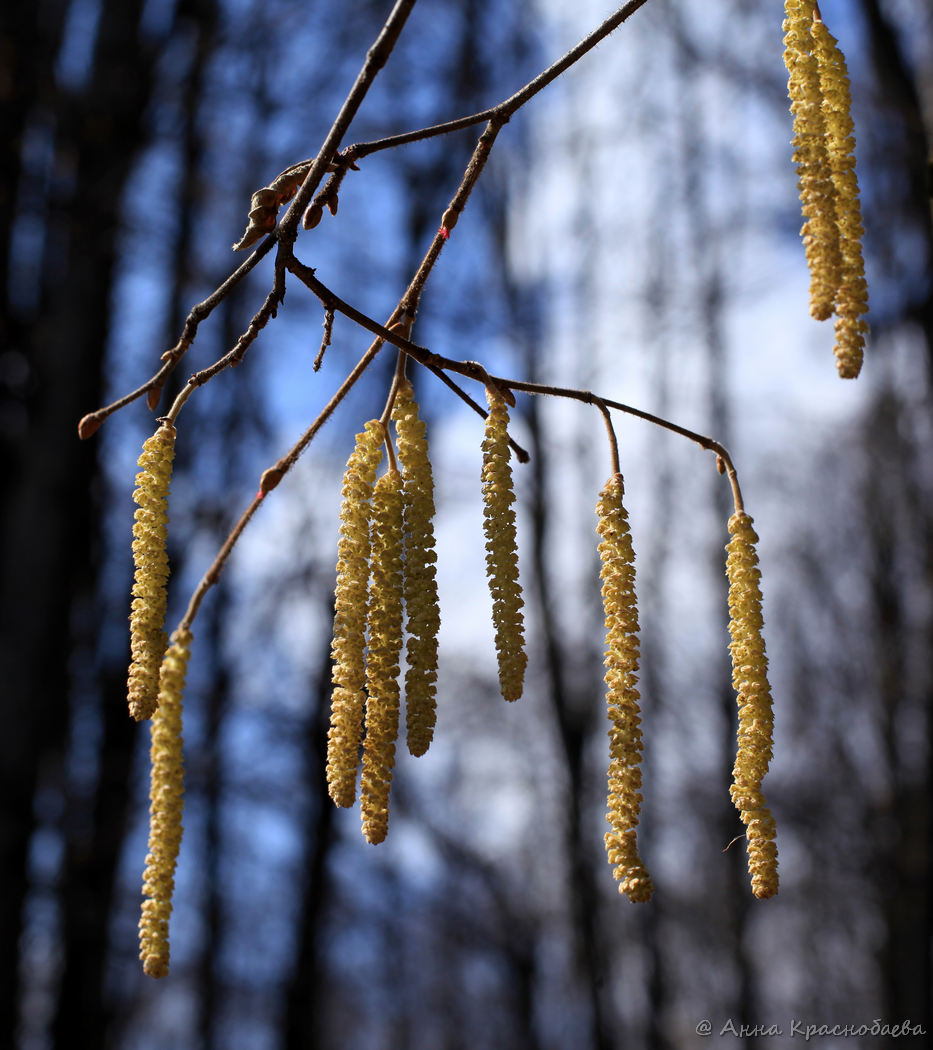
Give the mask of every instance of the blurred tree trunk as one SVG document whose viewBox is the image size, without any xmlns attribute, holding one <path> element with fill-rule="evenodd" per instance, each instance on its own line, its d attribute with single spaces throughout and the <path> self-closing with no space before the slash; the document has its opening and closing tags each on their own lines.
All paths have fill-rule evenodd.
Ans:
<svg viewBox="0 0 933 1050">
<path fill-rule="evenodd" d="M 911 405 L 885 384 L 865 422 L 865 450 L 873 467 L 865 496 L 866 520 L 873 549 L 871 577 L 883 739 L 892 789 L 874 813 L 881 853 L 877 869 L 878 893 L 884 914 L 885 938 L 880 954 L 886 1017 L 909 1018 L 929 1031 L 933 1022 L 931 1011 L 933 908 L 931 869 L 933 859 L 933 677 L 927 670 L 920 682 L 910 671 L 910 652 L 915 646 L 928 657 L 933 650 L 933 616 L 919 630 L 911 610 L 917 600 L 928 602 L 933 590 L 933 506 L 926 479 L 933 450 L 911 421 Z M 884 301 L 875 330 L 880 348 L 889 329 L 913 326 L 923 338 L 927 386 L 933 381 L 933 231 L 927 175 L 930 147 L 922 98 L 928 95 L 933 69 L 913 67 L 903 49 L 901 27 L 880 0 L 862 0 L 861 7 L 869 39 L 870 73 L 879 111 L 871 130 L 882 172 L 889 171 L 888 186 L 897 186 L 897 199 L 891 202 L 895 220 L 876 230 L 876 250 L 888 288 L 882 287 L 883 298 L 894 297 L 894 308 Z M 916 716 L 926 732 L 926 762 L 919 768 L 904 752 L 902 721 Z M 897 238 L 905 230 L 915 246 L 907 281 L 896 271 Z M 918 572 L 907 580 L 898 562 L 912 545 Z M 919 446 L 904 436 L 915 433 Z"/>
<path fill-rule="evenodd" d="M 62 5 L 8 5 L 4 20 L 18 18 L 17 38 L 3 38 L 4 50 L 16 55 L 4 113 L 4 187 L 16 196 L 2 199 L 3 259 L 36 269 L 36 289 L 10 279 L 3 285 L 7 361 L 14 360 L 20 382 L 3 392 L 4 462 L 9 466 L 3 506 L 3 718 L 17 732 L 3 735 L 0 753 L 5 811 L 0 836 L 0 865 L 7 881 L 0 908 L 1 948 L 0 1030 L 13 1031 L 18 996 L 17 961 L 37 770 L 43 760 L 60 780 L 69 715 L 69 660 L 76 646 L 91 648 L 94 631 L 96 475 L 95 446 L 79 444 L 74 431 L 78 418 L 100 400 L 121 197 L 136 151 L 145 137 L 143 116 L 152 85 L 150 57 L 138 36 L 142 0 L 104 0 L 86 84 L 77 97 L 64 94 L 54 84 L 52 69 L 67 13 Z M 122 707 L 115 681 L 103 682 L 105 719 L 98 790 L 88 836 L 70 843 L 66 862 L 62 996 L 55 1028 L 70 1046 L 101 1046 L 105 1021 L 100 995 L 110 888 L 122 831 L 132 734 L 123 711 L 119 727 L 105 713 Z M 23 143 L 27 135 L 39 136 L 48 155 L 43 187 Z M 15 238 L 31 223 L 33 257 L 13 251 Z M 36 202 L 26 215 L 22 203 Z"/>
</svg>

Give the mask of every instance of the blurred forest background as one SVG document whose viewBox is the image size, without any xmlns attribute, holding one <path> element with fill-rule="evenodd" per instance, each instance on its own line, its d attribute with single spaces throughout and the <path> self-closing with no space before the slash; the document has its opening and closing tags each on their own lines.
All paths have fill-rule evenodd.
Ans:
<svg viewBox="0 0 933 1050">
<path fill-rule="evenodd" d="M 592 388 L 719 438 L 732 450 L 761 539 L 766 622 L 778 722 L 775 766 L 765 786 L 780 828 L 781 895 L 758 904 L 748 889 L 739 821 L 728 800 L 736 712 L 726 647 L 724 553 L 730 496 L 708 453 L 642 423 L 619 423 L 642 609 L 646 800 L 639 841 L 658 890 L 647 907 L 619 898 L 603 850 L 607 742 L 593 505 L 610 466 L 598 414 L 584 406 L 520 399 L 514 434 L 533 456 L 517 473 L 531 668 L 523 700 L 507 707 L 498 696 L 480 537 L 480 422 L 427 374 L 415 375 L 436 463 L 442 617 L 439 728 L 427 758 L 398 760 L 388 842 L 367 848 L 354 811 L 336 811 L 326 796 L 322 760 L 328 714 L 329 633 L 340 475 L 360 423 L 380 413 L 392 362 L 386 353 L 260 513 L 198 619 L 186 700 L 187 802 L 169 978 L 142 977 L 135 934 L 145 845 L 148 733 L 126 718 L 132 477 L 153 415 L 138 401 L 80 444 L 77 419 L 149 378 L 189 309 L 231 271 L 251 192 L 318 147 L 390 5 L 384 0 L 44 0 L 0 5 L 0 434 L 3 464 L 0 737 L 0 1045 L 26 1050 L 291 1050 L 340 1047 L 352 1050 L 601 1050 L 732 1045 L 723 1024 L 913 1022 L 931 1031 L 933 687 L 933 240 L 927 172 L 933 111 L 933 19 L 928 0 L 822 0 L 852 71 L 873 328 L 868 365 L 856 385 L 835 380 L 831 331 L 808 320 L 778 0 L 654 0 L 509 123 L 429 285 L 414 338 L 449 357 L 477 358 L 501 374 Z M 370 340 L 340 320 L 321 373 L 311 373 L 322 318 L 316 303 L 291 284 L 284 308 L 237 368 L 198 391 L 182 413 L 172 499 L 172 622 L 268 466 L 293 443 Z M 455 117 L 501 100 L 597 24 L 607 9 L 588 0 L 422 0 L 348 138 L 355 142 Z M 377 318 L 386 317 L 438 225 L 477 135 L 473 130 L 370 157 L 345 181 L 339 215 L 299 238 L 297 252 L 336 292 Z M 230 347 L 272 282 L 262 264 L 204 326 L 179 379 Z"/>
</svg>

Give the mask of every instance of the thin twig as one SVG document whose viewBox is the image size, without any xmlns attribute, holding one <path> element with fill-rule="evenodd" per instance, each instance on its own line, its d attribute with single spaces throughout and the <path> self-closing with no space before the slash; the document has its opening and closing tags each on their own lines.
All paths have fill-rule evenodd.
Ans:
<svg viewBox="0 0 933 1050">
<path fill-rule="evenodd" d="M 458 385 L 439 367 L 429 363 L 426 367 L 452 390 L 457 396 L 484 420 L 489 413 Z M 519 462 L 527 464 L 530 460 L 530 454 L 509 435 L 509 444 Z"/>
<path fill-rule="evenodd" d="M 310 442 L 336 409 L 384 344 L 382 339 L 377 339 L 372 344 L 312 424 L 284 457 L 280 458 L 275 465 L 264 473 L 260 488 L 247 508 L 224 542 L 210 567 L 204 575 L 193 593 L 184 616 L 178 626 L 178 630 L 190 628 L 206 593 L 217 581 L 225 563 L 243 530 L 262 502 L 266 494 L 274 488 L 293 465 Z"/>
<path fill-rule="evenodd" d="M 199 325 L 275 245 L 275 237 L 270 235 L 251 254 L 211 295 L 193 307 L 186 318 L 181 336 L 176 344 L 162 355 L 163 365 L 156 374 L 140 387 L 112 403 L 86 415 L 79 424 L 79 436 L 83 438 L 90 437 L 107 417 L 150 391 L 163 386 L 166 379 L 195 339 Z"/>
<path fill-rule="evenodd" d="M 603 417 L 610 445 L 612 472 L 613 475 L 621 475 L 621 469 L 618 442 L 612 422 L 611 415 L 604 401 L 600 398 L 594 396 L 594 403 L 599 409 Z"/>
<path fill-rule="evenodd" d="M 389 57 L 416 0 L 398 0 L 368 53 L 356 80 L 331 127 L 301 186 L 281 221 L 276 232 L 280 252 L 290 253 L 296 237 L 298 223 L 320 182 L 375 78 Z"/>
<path fill-rule="evenodd" d="M 333 309 L 329 308 L 325 310 L 325 318 L 323 324 L 323 334 L 321 344 L 313 363 L 312 369 L 316 372 L 320 370 L 327 347 L 331 345 L 332 332 L 335 314 Z"/>
<path fill-rule="evenodd" d="M 427 127 L 349 146 L 341 151 L 340 157 L 349 164 L 379 151 L 392 148 L 465 129 L 496 117 L 502 117 L 506 119 L 630 17 L 646 0 L 632 0 L 616 12 L 560 59 L 526 84 L 510 97 L 491 107 L 470 115 Z"/>
</svg>

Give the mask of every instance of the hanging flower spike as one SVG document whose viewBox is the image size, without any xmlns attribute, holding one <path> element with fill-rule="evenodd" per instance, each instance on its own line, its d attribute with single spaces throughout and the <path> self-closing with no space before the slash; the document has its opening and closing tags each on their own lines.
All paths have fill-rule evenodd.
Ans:
<svg viewBox="0 0 933 1050">
<path fill-rule="evenodd" d="M 760 899 L 772 897 L 779 891 L 775 821 L 767 807 L 761 786 L 772 756 L 773 724 L 772 700 L 767 675 L 767 660 L 762 632 L 763 624 L 758 558 L 755 547 L 758 538 L 752 527 L 752 520 L 746 513 L 735 513 L 727 525 L 733 538 L 726 547 L 728 553 L 726 571 L 729 582 L 730 644 L 733 668 L 733 681 L 739 709 L 738 746 L 730 795 L 746 826 L 749 871 L 754 895 Z"/>
<path fill-rule="evenodd" d="M 355 448 L 348 461 L 343 479 L 334 620 L 331 722 L 328 737 L 326 777 L 331 798 L 338 806 L 349 807 L 354 803 L 363 715 L 365 676 L 365 635 L 369 573 L 371 501 L 376 470 L 381 460 L 384 431 L 380 422 L 373 420 L 357 435 Z"/>
<path fill-rule="evenodd" d="M 393 414 L 398 436 L 397 447 L 403 479 L 405 548 L 404 599 L 407 612 L 407 670 L 405 679 L 407 744 L 411 755 L 422 756 L 430 746 L 436 721 L 436 695 L 438 636 L 440 619 L 435 564 L 437 559 L 433 520 L 435 511 L 433 478 L 425 432 L 425 424 L 420 420 L 412 386 L 408 381 L 402 381 L 397 391 Z"/>
<path fill-rule="evenodd" d="M 135 570 L 130 620 L 131 642 L 131 661 L 128 673 L 128 702 L 130 714 L 138 721 L 150 718 L 158 703 L 159 668 L 167 644 L 163 628 L 166 612 L 166 587 L 169 574 L 167 551 L 167 503 L 174 451 L 175 430 L 171 423 L 164 423 L 143 445 L 133 498 L 138 505 L 135 515 L 132 546 Z"/>
<path fill-rule="evenodd" d="M 372 575 L 369 615 L 369 645 L 367 671 L 366 728 L 361 778 L 361 804 L 363 833 L 369 843 L 375 844 L 384 840 L 388 828 L 389 798 L 399 724 L 400 691 L 398 681 L 403 632 L 403 496 L 401 475 L 395 470 L 389 470 L 376 484 L 373 499 Z"/>
<path fill-rule="evenodd" d="M 183 772 L 182 699 L 192 636 L 188 630 L 176 632 L 161 664 L 159 702 L 151 723 L 150 831 L 143 883 L 143 901 L 139 926 L 140 954 L 145 974 L 155 978 L 167 976 L 169 968 L 169 920 L 172 909 L 175 870 L 182 836 Z"/>
<path fill-rule="evenodd" d="M 785 0 L 784 59 L 789 74 L 788 89 L 794 121 L 793 158 L 797 166 L 799 196 L 805 221 L 801 232 L 811 277 L 810 296 L 810 313 L 816 320 L 826 320 L 831 316 L 842 277 L 842 259 L 837 211 L 836 190 L 828 155 L 820 74 L 811 36 L 811 27 L 814 10 L 813 0 Z"/>
<path fill-rule="evenodd" d="M 498 660 L 500 687 L 503 697 L 510 702 L 521 697 L 527 658 L 524 650 L 523 605 L 519 576 L 513 489 L 508 438 L 508 408 L 502 396 L 490 386 L 486 391 L 489 407 L 483 444 L 482 488 L 484 503 L 484 526 L 487 574 L 493 603 L 493 619 Z"/>
<path fill-rule="evenodd" d="M 869 327 L 862 317 L 868 310 L 868 296 L 861 245 L 863 233 L 854 152 L 855 145 L 848 74 L 845 59 L 834 38 L 821 20 L 815 20 L 812 29 L 815 54 L 820 76 L 828 160 L 835 191 L 841 253 L 841 280 L 835 297 L 837 370 L 841 378 L 855 378 L 859 374 L 864 354 L 865 335 Z"/>
<path fill-rule="evenodd" d="M 640 763 L 643 746 L 640 725 L 639 693 L 636 687 L 639 653 L 639 628 L 635 589 L 634 555 L 627 515 L 623 505 L 623 478 L 617 473 L 605 484 L 597 504 L 599 546 L 606 638 L 605 658 L 610 746 L 609 785 L 607 819 L 611 829 L 605 836 L 606 850 L 621 892 L 634 902 L 646 902 L 653 894 L 653 884 L 637 851 L 636 833 L 642 796 Z"/>
</svg>

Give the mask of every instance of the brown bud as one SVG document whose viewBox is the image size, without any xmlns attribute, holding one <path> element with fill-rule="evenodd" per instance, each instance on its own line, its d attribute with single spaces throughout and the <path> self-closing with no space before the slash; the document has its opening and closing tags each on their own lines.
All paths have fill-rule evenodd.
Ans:
<svg viewBox="0 0 933 1050">
<path fill-rule="evenodd" d="M 454 209 L 453 207 L 448 207 L 444 213 L 441 220 L 441 225 L 449 231 L 453 229 L 457 222 L 459 217 L 459 211 Z"/>
<path fill-rule="evenodd" d="M 721 455 L 717 455 L 716 460 L 716 464 L 717 470 L 720 475 L 724 475 L 726 471 L 725 463 Z"/>
<path fill-rule="evenodd" d="M 157 407 L 161 398 L 162 388 L 161 384 L 149 390 L 147 394 L 147 407 L 153 412 Z"/>
<path fill-rule="evenodd" d="M 389 331 L 394 333 L 406 339 L 410 339 L 413 322 L 413 318 L 409 316 L 405 316 L 402 320 L 396 322 L 389 326 Z"/>
<path fill-rule="evenodd" d="M 263 472 L 260 480 L 259 491 L 264 495 L 271 491 L 278 485 L 285 473 L 285 469 L 277 464 Z"/>
<path fill-rule="evenodd" d="M 93 435 L 99 428 L 103 420 L 94 413 L 90 413 L 81 419 L 78 425 L 78 435 L 80 440 L 85 440 Z"/>
<path fill-rule="evenodd" d="M 323 210 L 320 204 L 312 203 L 306 210 L 303 216 L 302 224 L 304 229 L 313 229 L 319 224 L 323 215 Z"/>
<path fill-rule="evenodd" d="M 332 216 L 336 216 L 338 209 L 338 198 L 336 194 L 333 194 L 327 198 L 326 204 Z"/>
</svg>

